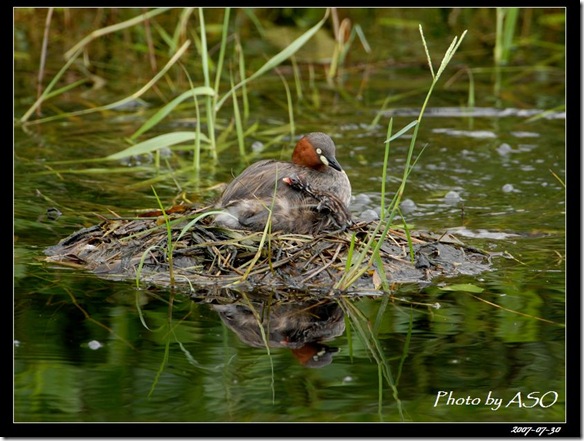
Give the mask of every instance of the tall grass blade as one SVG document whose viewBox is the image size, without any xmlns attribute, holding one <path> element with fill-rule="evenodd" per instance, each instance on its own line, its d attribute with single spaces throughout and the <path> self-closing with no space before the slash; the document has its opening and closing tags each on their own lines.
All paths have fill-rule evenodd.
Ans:
<svg viewBox="0 0 584 441">
<path fill-rule="evenodd" d="M 179 21 L 175 29 L 173 36 L 171 40 L 171 44 L 169 44 L 169 53 L 173 53 L 179 45 L 179 40 L 187 34 L 186 30 L 188 21 L 194 10 L 194 8 L 184 8 L 180 16 Z"/>
<path fill-rule="evenodd" d="M 190 41 L 186 41 L 177 52 L 159 73 L 154 76 L 150 81 L 139 90 L 131 95 L 123 99 L 107 105 L 53 116 L 29 122 L 36 124 L 64 118 L 69 118 L 75 116 L 79 116 L 116 108 L 124 105 L 137 99 L 152 87 L 158 80 L 164 76 L 171 66 L 176 63 L 190 45 Z M 71 58 L 69 62 L 60 70 L 58 74 L 47 88 L 41 97 L 41 101 L 45 98 L 47 93 L 69 66 L 75 58 Z M 36 106 L 40 104 L 38 100 L 21 119 L 21 122 L 26 121 Z"/>
<path fill-rule="evenodd" d="M 234 89 L 232 88 L 233 93 L 232 94 L 233 112 L 235 124 L 238 143 L 240 156 L 244 158 L 246 154 L 245 149 L 244 139 L 243 128 L 237 95 Z M 231 85 L 233 85 L 233 77 L 231 77 Z"/>
<path fill-rule="evenodd" d="M 353 256 L 355 245 L 356 238 L 356 234 L 354 232 L 351 236 L 351 240 L 348 251 L 347 252 L 347 258 L 345 266 L 345 270 L 341 280 L 346 277 L 346 276 L 349 272 L 353 263 Z"/>
<path fill-rule="evenodd" d="M 197 134 L 195 141 L 195 148 L 193 158 L 193 164 L 197 178 L 201 167 L 201 141 L 202 135 L 201 130 L 200 111 L 197 96 L 194 96 L 195 107 L 196 129 L 195 133 Z M 197 187 L 199 183 L 199 179 L 196 179 Z"/>
<path fill-rule="evenodd" d="M 44 96 L 44 101 L 45 101 L 55 96 L 61 95 L 77 87 L 90 81 L 88 78 L 85 78 L 66 85 L 58 89 L 56 89 L 49 93 L 45 95 Z"/>
<path fill-rule="evenodd" d="M 23 123 L 27 122 L 30 117 L 43 102 L 44 102 L 51 92 L 53 88 L 63 75 L 67 71 L 69 67 L 81 53 L 81 51 L 77 52 L 74 57 L 70 58 L 49 83 L 41 95 L 37 99 L 33 104 L 24 114 L 20 119 L 20 122 Z M 39 119 L 34 122 L 40 121 Z"/>
<path fill-rule="evenodd" d="M 322 20 L 295 40 L 288 46 L 270 59 L 252 75 L 244 79 L 233 87 L 235 90 L 241 87 L 245 84 L 257 78 L 276 67 L 295 53 L 322 27 L 329 15 L 329 11 L 327 8 L 325 15 Z M 219 101 L 216 105 L 216 110 L 219 110 L 227 99 L 231 96 L 233 90 L 229 90 Z"/>
<path fill-rule="evenodd" d="M 184 101 L 189 98 L 200 95 L 214 96 L 215 92 L 213 89 L 205 86 L 201 86 L 184 92 L 165 105 L 147 120 L 130 138 L 130 139 L 134 140 L 141 135 L 155 126 L 175 109 L 179 105 Z"/>
<path fill-rule="evenodd" d="M 302 83 L 301 79 L 300 70 L 295 56 L 292 56 L 291 59 L 292 66 L 295 83 L 296 96 L 298 101 L 301 101 L 303 98 Z"/>
<path fill-rule="evenodd" d="M 427 91 L 425 87 L 423 88 L 419 88 L 408 91 L 403 93 L 392 95 L 387 96 L 382 105 L 379 111 L 377 111 L 375 116 L 371 123 L 369 124 L 370 128 L 374 128 L 378 123 L 382 116 L 384 116 L 384 112 L 387 108 L 388 104 L 393 102 L 397 102 L 403 99 L 423 93 Z"/>
<path fill-rule="evenodd" d="M 209 62 L 209 57 L 207 45 L 205 20 L 204 17 L 203 8 L 199 8 L 200 34 L 200 38 L 201 42 L 200 45 L 202 68 L 205 86 L 211 88 Z M 215 126 L 216 112 L 214 104 L 216 100 L 208 96 L 205 101 L 207 117 L 208 135 L 211 146 L 211 152 L 212 156 L 215 161 L 218 159 L 216 147 L 215 132 Z"/>
<path fill-rule="evenodd" d="M 401 217 L 405 233 L 409 251 L 410 256 L 410 260 L 412 264 L 415 262 L 415 255 L 413 247 L 413 245 L 409 228 L 405 219 L 401 211 L 398 206 L 396 209 L 399 216 Z"/>
<path fill-rule="evenodd" d="M 503 33 L 503 44 L 502 59 L 505 64 L 509 62 L 511 51 L 513 44 L 513 40 L 519 9 L 515 7 L 507 8 Z"/>
<path fill-rule="evenodd" d="M 199 137 L 196 132 L 172 132 L 166 134 L 160 135 L 132 146 L 126 149 L 108 156 L 104 159 L 111 160 L 117 160 L 132 156 L 155 152 L 163 148 L 173 145 L 189 141 L 194 141 L 198 136 L 202 141 L 209 142 L 209 139 L 201 133 Z"/>
<path fill-rule="evenodd" d="M 496 31 L 494 52 L 495 76 L 493 87 L 495 96 L 498 104 L 502 83 L 502 72 L 501 68 L 508 63 L 510 52 L 518 10 L 517 8 L 508 8 L 498 7 L 496 10 Z"/>
<path fill-rule="evenodd" d="M 198 189 L 199 183 L 200 160 L 201 140 L 201 131 L 200 112 L 198 102 L 197 95 L 198 94 L 194 93 L 192 94 L 195 110 L 196 129 L 195 132 L 197 135 L 195 138 L 193 154 L 193 162 L 194 176 L 193 176 L 196 188 Z M 185 73 L 189 83 L 190 87 L 190 91 L 192 92 L 196 89 L 193 84 L 191 77 L 188 71 L 181 62 L 181 67 Z"/>
<path fill-rule="evenodd" d="M 414 120 L 407 125 L 396 133 L 388 137 L 384 142 L 384 143 L 388 143 L 398 138 L 415 126 L 417 125 L 419 121 L 418 120 Z M 390 119 L 390 125 L 392 120 L 393 119 Z"/>
<path fill-rule="evenodd" d="M 142 253 L 137 269 L 136 267 L 136 288 L 139 288 L 140 286 L 141 275 L 143 266 L 146 259 L 151 250 L 159 248 L 158 247 L 158 245 L 153 245 L 149 247 Z"/>
<path fill-rule="evenodd" d="M 412 160 L 415 144 L 417 140 L 417 136 L 422 118 L 434 88 L 440 78 L 442 73 L 450 61 L 452 57 L 462 42 L 467 32 L 465 29 L 459 40 L 456 36 L 446 52 L 442 60 L 441 64 L 437 73 L 433 76 L 433 80 L 428 91 L 425 99 L 423 103 L 417 120 L 418 124 L 415 125 L 413 134 L 408 152 L 402 180 L 399 188 L 396 194 L 394 205 L 394 210 L 399 204 L 404 191 L 408 176 L 410 172 L 410 165 Z M 422 27 L 420 26 L 420 32 L 424 46 L 427 47 L 423 34 Z"/>
<path fill-rule="evenodd" d="M 225 11 L 223 24 L 222 29 L 222 35 L 220 47 L 219 57 L 217 63 L 215 80 L 214 89 L 216 93 L 215 98 L 218 94 L 222 70 L 225 55 L 227 43 L 227 37 L 229 28 L 230 8 L 226 8 Z"/>
<path fill-rule="evenodd" d="M 268 211 L 268 216 L 258 247 L 257 251 L 254 256 L 251 260 L 248 268 L 244 274 L 241 278 L 241 281 L 246 281 L 253 268 L 259 259 L 264 249 L 264 245 L 266 240 L 271 233 L 272 221 L 273 209 L 275 204 L 279 179 L 276 169 L 276 177 L 273 194 L 270 207 L 265 207 Z M 270 246 L 267 248 L 271 248 Z"/>
<path fill-rule="evenodd" d="M 45 20 L 45 29 L 44 29 L 39 68 L 37 79 L 37 100 L 39 99 L 42 93 L 42 83 L 43 81 L 45 64 L 49 37 L 50 24 L 52 19 L 54 8 L 50 7 L 47 12 L 47 16 Z M 41 112 L 40 104 L 37 109 L 37 116 L 40 116 Z"/>
<path fill-rule="evenodd" d="M 507 64 L 509 60 L 510 52 L 513 43 L 513 39 L 518 13 L 518 8 L 497 7 L 496 12 L 496 30 L 494 54 L 495 65 L 501 66 Z"/>
<path fill-rule="evenodd" d="M 236 50 L 238 54 L 239 64 L 239 78 L 244 80 L 246 73 L 246 68 L 245 59 L 243 49 L 238 39 L 237 41 Z M 248 121 L 250 112 L 249 107 L 249 100 L 247 90 L 247 85 L 243 84 L 241 89 L 242 91 L 242 95 L 244 111 L 243 112 L 244 118 L 243 116 L 244 121 Z"/>
<path fill-rule="evenodd" d="M 369 44 L 363 31 L 361 26 L 358 24 L 356 24 L 353 29 L 353 30 L 359 38 L 360 41 L 364 49 L 368 54 L 372 52 L 371 46 Z"/>
<path fill-rule="evenodd" d="M 290 135 L 293 140 L 295 137 L 294 110 L 291 95 L 290 89 L 284 76 L 279 73 L 278 74 L 283 83 L 285 89 L 287 100 L 288 111 L 290 124 Z"/>
<path fill-rule="evenodd" d="M 223 213 L 223 211 L 219 210 L 214 210 L 210 211 L 207 211 L 199 215 L 187 223 L 183 228 L 177 238 L 176 241 L 177 242 L 197 223 L 204 218 L 210 216 Z"/>
<path fill-rule="evenodd" d="M 469 109 L 474 109 L 475 105 L 475 96 L 474 77 L 472 71 L 472 69 L 467 69 L 469 82 L 468 102 L 467 106 L 468 105 Z"/>
<path fill-rule="evenodd" d="M 158 8 L 143 14 L 142 14 L 129 20 L 109 26 L 92 32 L 67 51 L 64 56 L 67 61 L 74 56 L 77 56 L 77 52 L 81 50 L 92 41 L 105 35 L 124 29 L 131 27 L 155 16 L 165 12 L 171 8 Z"/>
<path fill-rule="evenodd" d="M 394 216 L 399 210 L 399 204 L 404 193 L 407 180 L 411 171 L 413 154 L 421 121 L 433 90 L 442 73 L 461 43 L 466 33 L 465 30 L 460 38 L 455 37 L 443 58 L 438 71 L 435 75 L 430 62 L 430 68 L 433 75 L 432 82 L 422 106 L 417 119 L 409 124 L 394 136 L 390 131 L 394 120 L 389 121 L 386 144 L 389 149 L 389 142 L 413 127 L 414 130 L 408 151 L 401 183 L 393 198 L 391 203 L 387 210 L 389 214 L 383 213 L 385 225 L 379 237 L 377 235 L 383 222 L 379 222 L 374 230 L 368 235 L 369 239 L 362 247 L 355 262 L 347 263 L 345 272 L 339 281 L 335 284 L 335 288 L 345 290 L 358 280 L 373 264 L 381 261 L 379 253 L 381 246 L 389 233 Z M 384 274 L 382 265 L 377 273 L 381 281 L 381 285 L 387 293 L 389 289 L 387 281 L 383 279 Z M 424 37 L 421 25 L 419 28 L 424 47 L 428 50 Z M 410 254 L 413 257 L 413 249 L 409 238 Z M 382 182 L 382 195 L 385 195 L 385 187 Z M 366 256 L 370 257 L 363 266 Z M 406 234 L 410 233 L 406 225 Z M 385 205 L 384 196 L 381 203 Z M 386 168 L 386 160 L 383 167 Z M 431 60 L 428 52 L 428 59 Z"/>
<path fill-rule="evenodd" d="M 167 232 L 167 250 L 166 248 L 167 261 L 169 266 L 169 270 L 170 286 L 174 286 L 174 275 L 173 256 L 174 246 L 172 240 L 172 230 L 169 217 L 154 187 L 152 186 L 152 190 L 154 194 L 156 200 L 163 215 L 164 220 Z"/>
<path fill-rule="evenodd" d="M 392 131 L 393 122 L 393 118 L 390 118 L 387 131 L 387 137 L 388 139 L 384 142 L 387 144 L 385 149 L 384 156 L 384 160 L 382 174 L 381 195 L 380 212 L 383 219 L 385 216 L 385 201 L 386 193 L 387 171 L 389 161 L 390 143 L 393 139 L 391 135 Z M 403 130 L 399 132 L 403 132 Z"/>
</svg>

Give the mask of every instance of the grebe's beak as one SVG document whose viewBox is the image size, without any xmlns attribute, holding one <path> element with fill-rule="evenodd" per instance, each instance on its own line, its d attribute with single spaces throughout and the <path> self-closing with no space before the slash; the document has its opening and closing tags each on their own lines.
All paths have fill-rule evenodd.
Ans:
<svg viewBox="0 0 584 441">
<path fill-rule="evenodd" d="M 335 158 L 330 158 L 323 155 L 321 155 L 320 158 L 323 163 L 328 166 L 329 166 L 338 171 L 343 171 L 342 168 Z"/>
</svg>

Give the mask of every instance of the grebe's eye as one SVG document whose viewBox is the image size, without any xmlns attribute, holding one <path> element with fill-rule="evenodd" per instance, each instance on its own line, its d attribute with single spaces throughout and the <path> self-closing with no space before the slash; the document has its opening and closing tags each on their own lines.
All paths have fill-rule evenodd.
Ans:
<svg viewBox="0 0 584 441">
<path fill-rule="evenodd" d="M 322 154 L 322 150 L 319 148 L 317 148 L 316 151 L 317 154 L 320 155 Z"/>
</svg>

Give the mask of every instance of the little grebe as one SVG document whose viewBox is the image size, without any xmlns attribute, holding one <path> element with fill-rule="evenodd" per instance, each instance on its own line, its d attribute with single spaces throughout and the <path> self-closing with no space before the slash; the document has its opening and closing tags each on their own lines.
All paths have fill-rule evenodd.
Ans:
<svg viewBox="0 0 584 441">
<path fill-rule="evenodd" d="M 343 228 L 351 223 L 348 208 L 351 197 L 351 183 L 335 157 L 335 144 L 329 136 L 320 132 L 314 132 L 302 137 L 295 146 L 291 162 L 272 160 L 263 160 L 253 164 L 246 169 L 228 185 L 217 203 L 217 208 L 224 210 L 214 218 L 217 224 L 228 228 L 261 231 L 265 228 L 271 210 L 271 231 L 281 231 L 300 234 L 314 234 L 318 232 Z"/>
</svg>

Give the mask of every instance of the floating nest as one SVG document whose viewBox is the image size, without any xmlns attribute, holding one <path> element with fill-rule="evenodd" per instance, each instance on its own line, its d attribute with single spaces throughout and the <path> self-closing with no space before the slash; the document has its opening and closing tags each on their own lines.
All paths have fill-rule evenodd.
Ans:
<svg viewBox="0 0 584 441">
<path fill-rule="evenodd" d="M 404 230 L 390 229 L 386 237 L 382 236 L 383 226 L 376 222 L 358 222 L 344 231 L 311 235 L 253 232 L 228 230 L 212 224 L 208 207 L 179 205 L 167 210 L 166 216 L 160 211 L 151 211 L 132 218 L 115 217 L 104 219 L 98 224 L 78 231 L 45 250 L 47 261 L 86 270 L 108 279 L 125 280 L 138 280 L 142 283 L 163 287 L 174 286 L 199 291 L 211 288 L 233 288 L 239 290 L 269 289 L 273 291 L 325 293 L 338 292 L 373 295 L 381 293 L 384 286 L 413 282 L 427 284 L 438 276 L 475 275 L 490 269 L 490 258 L 488 253 L 465 245 L 451 235 L 433 236 L 429 234 L 411 232 L 409 241 Z M 380 259 L 372 259 L 373 264 L 366 266 L 372 255 L 371 247 L 365 247 L 372 237 L 377 242 L 384 238 L 379 249 Z M 172 258 L 168 251 L 169 242 L 172 248 Z M 357 264 L 362 254 L 363 260 Z"/>
</svg>

